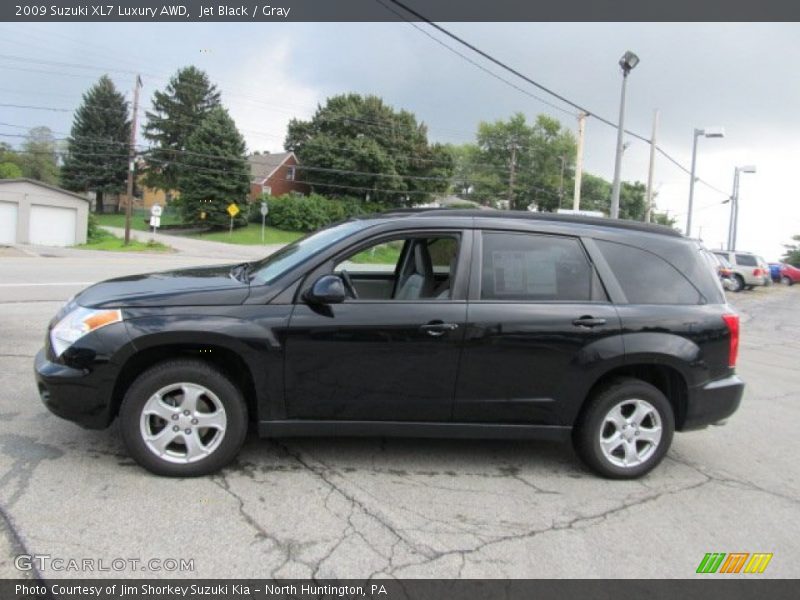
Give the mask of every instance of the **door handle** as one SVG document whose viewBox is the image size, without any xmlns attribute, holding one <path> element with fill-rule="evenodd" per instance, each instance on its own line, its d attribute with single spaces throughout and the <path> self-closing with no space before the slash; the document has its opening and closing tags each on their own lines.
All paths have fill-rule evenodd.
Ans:
<svg viewBox="0 0 800 600">
<path fill-rule="evenodd" d="M 580 327 L 592 327 L 604 325 L 606 324 L 606 319 L 602 318 L 596 318 L 589 316 L 584 316 L 577 319 L 573 320 L 573 325 Z"/>
<path fill-rule="evenodd" d="M 429 335 L 435 337 L 441 336 L 448 331 L 452 331 L 458 328 L 458 324 L 454 323 L 432 322 L 427 324 L 420 326 L 420 330 L 423 331 Z"/>
</svg>

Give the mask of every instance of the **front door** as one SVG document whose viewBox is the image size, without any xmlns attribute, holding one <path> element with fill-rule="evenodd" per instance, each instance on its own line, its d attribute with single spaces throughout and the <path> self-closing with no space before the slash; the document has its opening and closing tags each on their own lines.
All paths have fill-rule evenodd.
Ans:
<svg viewBox="0 0 800 600">
<path fill-rule="evenodd" d="M 451 416 L 459 357 L 466 319 L 466 279 L 468 269 L 458 266 L 469 260 L 468 247 L 460 230 L 388 236 L 363 245 L 334 259 L 332 271 L 346 282 L 349 296 L 344 303 L 320 306 L 298 299 L 291 318 L 286 345 L 286 411 L 289 419 L 373 420 L 378 421 L 447 421 Z"/>
</svg>

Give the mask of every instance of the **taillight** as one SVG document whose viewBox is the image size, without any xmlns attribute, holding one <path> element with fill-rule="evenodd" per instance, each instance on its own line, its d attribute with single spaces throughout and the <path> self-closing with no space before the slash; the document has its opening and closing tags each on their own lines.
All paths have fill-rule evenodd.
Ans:
<svg viewBox="0 0 800 600">
<path fill-rule="evenodd" d="M 753 276 L 757 276 L 755 277 L 761 276 L 762 272 L 762 270 L 760 269 L 754 269 L 753 274 Z"/>
<path fill-rule="evenodd" d="M 738 315 L 734 314 L 724 314 L 722 317 L 729 331 L 729 355 L 728 364 L 731 368 L 735 367 L 737 361 L 739 344 L 740 330 L 740 320 Z"/>
</svg>

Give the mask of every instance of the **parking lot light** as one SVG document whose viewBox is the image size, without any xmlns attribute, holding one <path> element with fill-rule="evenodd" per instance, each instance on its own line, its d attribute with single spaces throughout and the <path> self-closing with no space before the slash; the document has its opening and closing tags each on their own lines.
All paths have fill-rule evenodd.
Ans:
<svg viewBox="0 0 800 600">
<path fill-rule="evenodd" d="M 694 128 L 692 157 L 690 179 L 688 210 L 687 218 L 686 235 L 691 237 L 694 188 L 696 178 L 695 174 L 696 168 L 697 142 L 699 137 L 714 138 L 723 138 L 725 134 L 723 127 L 707 127 L 703 129 Z"/>
<path fill-rule="evenodd" d="M 728 242 L 728 251 L 735 251 L 738 225 L 738 210 L 739 188 L 739 179 L 740 173 L 756 173 L 756 167 L 753 165 L 747 165 L 740 167 L 735 167 L 733 188 L 733 192 L 731 198 L 731 210 L 729 223 Z"/>
</svg>

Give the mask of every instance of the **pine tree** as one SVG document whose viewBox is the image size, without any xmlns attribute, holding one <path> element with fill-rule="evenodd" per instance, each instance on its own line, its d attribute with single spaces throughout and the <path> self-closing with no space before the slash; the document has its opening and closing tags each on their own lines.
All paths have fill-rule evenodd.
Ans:
<svg viewBox="0 0 800 600">
<path fill-rule="evenodd" d="M 96 212 L 103 212 L 103 195 L 109 193 L 120 193 L 124 191 L 127 177 L 130 124 L 128 117 L 128 104 L 108 76 L 103 75 L 97 83 L 84 94 L 82 103 L 75 114 L 63 166 L 61 170 L 61 185 L 67 189 L 75 191 L 94 191 L 96 195 Z"/>
<path fill-rule="evenodd" d="M 178 71 L 172 78 L 164 90 L 155 92 L 152 101 L 152 111 L 146 111 L 147 121 L 144 127 L 144 137 L 154 144 L 154 148 L 147 156 L 149 166 L 146 179 L 147 184 L 163 190 L 168 194 L 177 187 L 187 141 L 210 110 L 220 105 L 220 94 L 215 86 L 211 84 L 206 73 L 193 66 L 189 66 Z"/>
<path fill-rule="evenodd" d="M 184 222 L 216 228 L 228 227 L 231 219 L 226 210 L 229 204 L 236 203 L 242 210 L 247 199 L 250 178 L 249 167 L 245 157 L 246 146 L 232 119 L 224 108 L 216 107 L 209 112 L 186 142 L 185 152 L 176 186 L 181 195 L 180 205 Z M 235 220 L 234 225 L 238 227 L 247 223 L 244 209 Z"/>
</svg>

